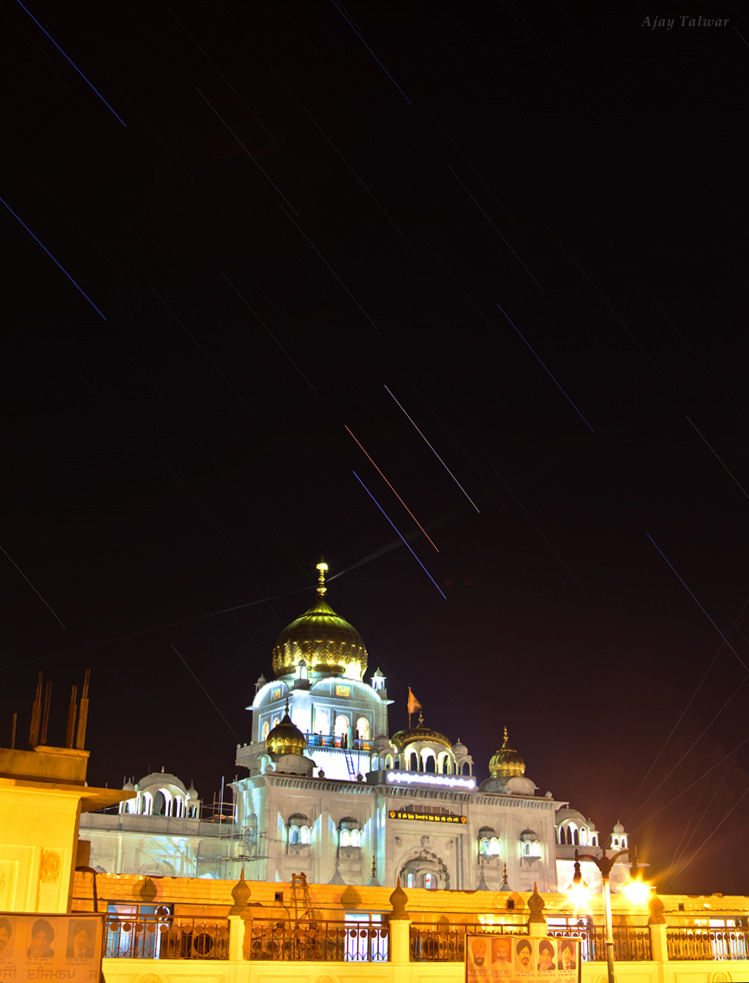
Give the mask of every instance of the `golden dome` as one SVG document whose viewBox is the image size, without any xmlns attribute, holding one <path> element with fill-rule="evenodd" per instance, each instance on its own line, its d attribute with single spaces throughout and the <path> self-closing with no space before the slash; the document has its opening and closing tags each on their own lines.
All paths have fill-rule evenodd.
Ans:
<svg viewBox="0 0 749 983">
<path fill-rule="evenodd" d="M 325 599 L 324 575 L 328 568 L 326 564 L 321 563 L 316 566 L 319 572 L 318 599 L 302 616 L 296 619 L 284 629 L 278 638 L 273 650 L 273 669 L 277 677 L 293 673 L 301 660 L 305 661 L 309 670 L 324 670 L 333 673 L 352 675 L 358 679 L 362 678 L 367 666 L 367 652 L 361 637 L 354 627 L 334 612 Z"/>
<path fill-rule="evenodd" d="M 423 726 L 423 717 L 421 713 L 419 715 L 419 724 L 417 727 L 399 731 L 392 736 L 391 741 L 400 752 L 409 744 L 421 741 L 444 744 L 448 749 L 452 749 L 452 742 L 444 735 L 430 728 Z"/>
<path fill-rule="evenodd" d="M 303 734 L 293 723 L 289 715 L 287 702 L 286 712 L 283 719 L 269 733 L 266 739 L 266 749 L 270 755 L 274 757 L 291 754 L 303 755 L 306 745 L 306 740 Z"/>
<path fill-rule="evenodd" d="M 508 732 L 505 726 L 503 744 L 490 760 L 489 768 L 492 778 L 502 778 L 521 777 L 525 771 L 525 762 L 521 755 L 515 750 L 508 746 Z"/>
</svg>

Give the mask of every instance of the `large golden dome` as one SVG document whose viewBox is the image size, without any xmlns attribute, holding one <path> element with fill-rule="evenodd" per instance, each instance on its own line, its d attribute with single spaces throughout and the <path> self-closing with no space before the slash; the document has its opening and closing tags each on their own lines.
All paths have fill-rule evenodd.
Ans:
<svg viewBox="0 0 749 983">
<path fill-rule="evenodd" d="M 521 777 L 525 771 L 525 762 L 521 755 L 515 750 L 508 746 L 508 732 L 505 726 L 503 744 L 499 750 L 494 754 L 489 763 L 489 768 L 492 778 L 502 778 Z"/>
<path fill-rule="evenodd" d="M 294 672 L 300 661 L 304 660 L 309 670 L 320 670 L 352 676 L 357 679 L 362 678 L 367 666 L 367 652 L 361 637 L 354 627 L 336 613 L 325 600 L 324 575 L 328 568 L 326 564 L 322 563 L 317 566 L 319 572 L 318 599 L 302 616 L 296 619 L 282 631 L 274 647 L 272 661 L 276 678 Z"/>
</svg>

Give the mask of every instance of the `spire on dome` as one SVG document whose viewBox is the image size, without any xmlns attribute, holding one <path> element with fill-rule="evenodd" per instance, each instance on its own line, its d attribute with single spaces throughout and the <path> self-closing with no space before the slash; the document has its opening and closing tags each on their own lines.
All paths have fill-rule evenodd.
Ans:
<svg viewBox="0 0 749 983">
<path fill-rule="evenodd" d="M 489 768 L 492 778 L 499 778 L 504 779 L 512 777 L 521 777 L 525 771 L 525 763 L 521 755 L 514 749 L 510 747 L 507 727 L 505 725 L 503 743 L 499 750 L 494 754 L 489 763 Z"/>
<path fill-rule="evenodd" d="M 316 589 L 318 593 L 322 598 L 327 591 L 325 584 L 325 575 L 329 569 L 327 564 L 324 562 L 324 558 L 321 556 L 321 562 L 316 565 L 316 569 L 319 571 L 318 578 L 318 585 Z"/>
</svg>

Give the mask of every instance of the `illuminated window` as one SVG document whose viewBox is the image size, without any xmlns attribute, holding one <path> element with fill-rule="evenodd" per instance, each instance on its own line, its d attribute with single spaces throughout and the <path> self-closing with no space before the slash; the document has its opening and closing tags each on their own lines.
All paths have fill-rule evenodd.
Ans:
<svg viewBox="0 0 749 983">
<path fill-rule="evenodd" d="M 356 724 L 356 732 L 357 730 L 359 740 L 370 740 L 370 727 L 369 720 L 364 717 L 358 717 Z"/>
<path fill-rule="evenodd" d="M 436 877 L 430 873 L 424 873 L 424 888 L 429 889 L 437 889 L 437 884 Z"/>
<path fill-rule="evenodd" d="M 358 820 L 351 816 L 347 816 L 342 819 L 339 824 L 339 844 L 342 849 L 351 849 L 360 848 L 361 844 L 361 832 Z"/>
<path fill-rule="evenodd" d="M 537 833 L 530 828 L 526 828 L 521 833 L 519 838 L 520 842 L 520 853 L 522 857 L 529 858 L 540 858 L 542 855 L 542 849 L 540 839 Z"/>
<path fill-rule="evenodd" d="M 303 846 L 309 844 L 311 831 L 308 817 L 303 814 L 296 813 L 289 818 L 288 827 L 288 841 L 290 845 Z"/>
<path fill-rule="evenodd" d="M 267 720 L 263 723 L 261 735 L 261 740 L 264 741 L 266 740 L 270 731 L 270 722 Z"/>
<path fill-rule="evenodd" d="M 492 827 L 482 827 L 479 831 L 478 837 L 479 839 L 479 851 L 482 856 L 487 857 L 499 856 L 500 852 L 500 842 L 496 832 Z"/>
</svg>

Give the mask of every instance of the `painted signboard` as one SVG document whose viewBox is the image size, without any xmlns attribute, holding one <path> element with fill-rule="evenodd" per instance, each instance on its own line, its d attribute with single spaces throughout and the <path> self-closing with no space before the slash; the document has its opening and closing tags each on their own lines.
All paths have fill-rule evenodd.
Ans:
<svg viewBox="0 0 749 983">
<path fill-rule="evenodd" d="M 65 981 L 69 983 L 98 983 L 101 973 L 103 934 L 103 915 L 79 914 L 67 915 L 28 913 L 0 913 L 0 983 L 45 983 L 49 981 Z"/>
<path fill-rule="evenodd" d="M 465 957 L 466 983 L 517 983 L 581 983 L 579 939 L 569 938 L 532 938 L 527 936 L 485 935 L 466 935 Z"/>
</svg>

